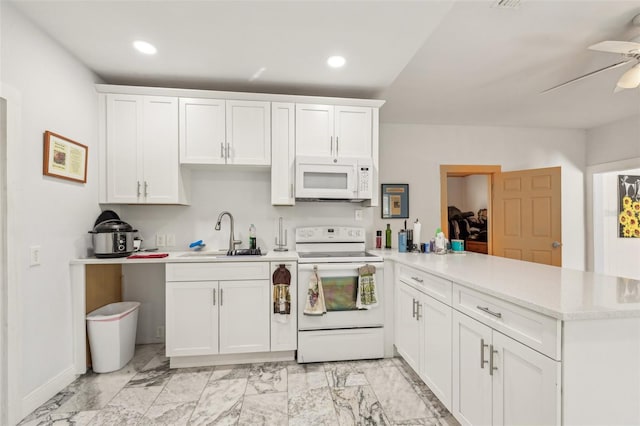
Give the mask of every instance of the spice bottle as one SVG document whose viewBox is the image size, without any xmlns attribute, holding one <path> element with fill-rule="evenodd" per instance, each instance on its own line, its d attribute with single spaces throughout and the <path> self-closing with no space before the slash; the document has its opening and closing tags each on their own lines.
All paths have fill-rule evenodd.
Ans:
<svg viewBox="0 0 640 426">
<path fill-rule="evenodd" d="M 382 248 L 382 232 L 381 230 L 377 230 L 376 233 L 376 239 L 375 248 L 378 249 Z"/>
</svg>

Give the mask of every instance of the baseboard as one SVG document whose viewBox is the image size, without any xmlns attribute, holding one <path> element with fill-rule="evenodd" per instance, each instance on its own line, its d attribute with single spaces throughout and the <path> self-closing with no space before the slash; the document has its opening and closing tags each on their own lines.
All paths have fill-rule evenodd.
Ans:
<svg viewBox="0 0 640 426">
<path fill-rule="evenodd" d="M 75 380 L 77 376 L 73 365 L 70 366 L 51 379 L 22 398 L 21 409 L 21 419 L 28 415 Z"/>
<path fill-rule="evenodd" d="M 269 362 L 290 361 L 295 360 L 295 351 L 280 351 L 276 352 L 268 352 L 237 354 L 208 355 L 200 356 L 175 356 L 170 358 L 170 368 L 183 368 L 221 365 L 254 363 L 265 362 Z"/>
</svg>

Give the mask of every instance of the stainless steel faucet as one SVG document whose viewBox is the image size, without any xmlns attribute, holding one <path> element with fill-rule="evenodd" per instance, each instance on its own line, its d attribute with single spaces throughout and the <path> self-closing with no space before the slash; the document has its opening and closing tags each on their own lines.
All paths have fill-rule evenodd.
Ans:
<svg viewBox="0 0 640 426">
<path fill-rule="evenodd" d="M 232 255 L 235 250 L 235 246 L 241 244 L 241 240 L 234 240 L 234 221 L 233 217 L 231 213 L 227 211 L 222 211 L 218 217 L 217 222 L 215 226 L 215 230 L 218 231 L 221 229 L 221 221 L 224 215 L 228 215 L 230 222 L 229 246 L 228 250 L 227 255 Z"/>
</svg>

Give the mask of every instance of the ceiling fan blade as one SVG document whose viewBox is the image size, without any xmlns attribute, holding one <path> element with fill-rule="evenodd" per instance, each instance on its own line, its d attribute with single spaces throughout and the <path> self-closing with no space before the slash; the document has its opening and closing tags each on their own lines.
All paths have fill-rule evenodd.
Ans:
<svg viewBox="0 0 640 426">
<path fill-rule="evenodd" d="M 633 59 L 629 59 L 594 71 L 573 79 L 540 92 L 540 94 L 545 94 L 549 92 L 560 88 L 577 82 L 592 76 L 599 73 L 625 65 L 633 61 Z"/>
<path fill-rule="evenodd" d="M 602 42 L 589 46 L 588 49 L 598 51 L 613 53 L 627 54 L 633 51 L 640 51 L 640 43 L 631 42 L 623 41 L 602 41 Z"/>
</svg>

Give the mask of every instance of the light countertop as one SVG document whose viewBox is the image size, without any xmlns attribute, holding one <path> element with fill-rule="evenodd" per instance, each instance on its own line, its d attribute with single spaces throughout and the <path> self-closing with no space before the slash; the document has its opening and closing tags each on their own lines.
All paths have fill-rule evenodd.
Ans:
<svg viewBox="0 0 640 426">
<path fill-rule="evenodd" d="M 441 277 L 462 285 L 561 320 L 578 320 L 611 318 L 640 317 L 640 281 L 545 265 L 474 253 L 440 255 L 416 253 L 400 253 L 394 250 L 373 250 L 369 252 Z"/>
<path fill-rule="evenodd" d="M 199 252 L 177 251 L 159 251 L 155 252 L 148 252 L 148 254 L 163 253 L 168 253 L 169 256 L 162 258 L 154 258 L 128 259 L 127 257 L 111 258 L 100 258 L 93 257 L 73 259 L 70 264 L 85 264 L 89 265 L 94 264 L 137 264 L 172 263 L 225 262 L 267 262 L 290 261 L 297 261 L 298 257 L 297 253 L 293 251 L 282 252 L 270 251 L 261 256 L 248 255 L 250 256 L 226 256 L 220 252 Z M 145 253 L 134 253 L 136 254 L 146 254 Z"/>
</svg>

